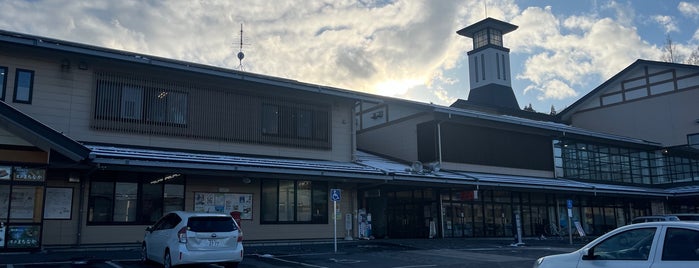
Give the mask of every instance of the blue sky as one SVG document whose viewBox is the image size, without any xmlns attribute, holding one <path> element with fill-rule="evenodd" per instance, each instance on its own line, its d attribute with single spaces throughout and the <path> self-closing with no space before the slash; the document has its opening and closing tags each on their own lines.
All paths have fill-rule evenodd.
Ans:
<svg viewBox="0 0 699 268">
<path fill-rule="evenodd" d="M 549 113 L 551 106 L 560 111 L 638 59 L 661 60 L 667 35 L 676 43 L 675 51 L 681 55 L 688 55 L 699 46 L 699 4 L 695 1 L 621 1 L 599 0 L 558 1 L 548 0 L 502 0 L 472 1 L 450 0 L 361 0 L 357 1 L 285 0 L 200 0 L 142 1 L 74 0 L 30 1 L 0 0 L 0 29 L 229 68 L 238 69 L 239 36 L 240 24 L 245 24 L 243 70 L 251 72 L 341 88 L 445 105 L 468 96 L 469 84 L 466 52 L 472 49 L 471 39 L 456 35 L 455 31 L 485 18 L 486 5 L 488 16 L 518 25 L 517 30 L 504 36 L 504 45 L 510 49 L 513 88 L 521 107 L 531 104 L 536 111 Z"/>
</svg>

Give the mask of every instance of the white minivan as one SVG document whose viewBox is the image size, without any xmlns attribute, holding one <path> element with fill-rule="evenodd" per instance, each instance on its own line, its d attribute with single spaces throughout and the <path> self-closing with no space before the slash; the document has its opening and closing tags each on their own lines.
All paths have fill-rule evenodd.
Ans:
<svg viewBox="0 0 699 268">
<path fill-rule="evenodd" d="M 242 232 L 236 222 L 230 215 L 217 213 L 205 213 L 178 211 L 168 213 L 158 220 L 154 225 L 147 227 L 142 246 L 142 260 L 146 262 L 153 261 L 162 264 L 165 268 L 185 264 L 219 264 L 228 268 L 237 267 L 243 258 Z"/>
</svg>

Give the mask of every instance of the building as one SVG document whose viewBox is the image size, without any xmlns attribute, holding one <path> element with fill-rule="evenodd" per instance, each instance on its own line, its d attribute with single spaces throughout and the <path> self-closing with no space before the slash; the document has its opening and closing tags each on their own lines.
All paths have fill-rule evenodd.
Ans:
<svg viewBox="0 0 699 268">
<path fill-rule="evenodd" d="M 402 162 L 426 164 L 464 177 L 456 181 L 444 178 L 439 173 L 421 184 L 382 185 L 380 190 L 372 189 L 358 195 L 366 198 L 359 203 L 374 215 L 385 215 L 385 220 L 375 217 L 374 222 L 387 222 L 374 228 L 374 233 L 395 237 L 404 237 L 428 228 L 427 222 L 436 220 L 443 237 L 512 237 L 517 217 L 521 220 L 524 236 L 567 234 L 569 206 L 575 226 L 590 235 L 598 235 L 630 222 L 636 216 L 674 212 L 699 212 L 697 200 L 699 193 L 698 154 L 691 142 L 699 130 L 692 112 L 698 108 L 693 104 L 699 87 L 696 66 L 658 63 L 640 60 L 565 110 L 557 117 L 520 110 L 512 92 L 509 70 L 509 50 L 503 44 L 503 35 L 518 28 L 508 23 L 488 18 L 456 32 L 473 40 L 473 50 L 468 52 L 471 87 L 468 100 L 458 100 L 449 107 L 418 105 L 402 102 L 362 103 L 357 138 L 359 149 Z M 658 98 L 647 97 L 656 94 Z"/>
<path fill-rule="evenodd" d="M 380 170 L 352 162 L 356 146 L 352 121 L 355 103 L 365 100 L 378 100 L 374 96 L 299 82 L 161 58 L 9 32 L 0 32 L 0 123 L 0 219 L 4 250 L 21 250 L 53 245 L 79 245 L 100 243 L 135 243 L 141 240 L 144 229 L 168 210 L 236 212 L 241 219 L 247 240 L 329 238 L 333 233 L 329 189 L 341 189 L 343 194 L 338 206 L 344 212 L 356 210 L 354 192 L 357 182 L 384 181 L 384 175 Z"/>
<path fill-rule="evenodd" d="M 333 219 L 353 222 L 349 235 L 359 237 L 512 237 L 519 218 L 524 236 L 560 235 L 568 225 L 567 209 L 570 205 L 572 220 L 589 235 L 601 234 L 637 216 L 670 212 L 699 212 L 696 199 L 699 195 L 696 152 L 665 140 L 634 136 L 632 131 L 610 133 L 587 118 L 595 109 L 577 109 L 613 93 L 597 89 L 557 117 L 520 110 L 511 88 L 508 50 L 503 43 L 503 35 L 516 29 L 514 25 L 489 18 L 457 32 L 473 39 L 474 49 L 468 53 L 472 88 L 468 100 L 460 100 L 447 107 L 384 97 L 192 63 L 11 32 L 0 31 L 0 215 L 1 251 L 35 249 L 45 246 L 140 242 L 145 227 L 169 210 L 219 211 L 240 217 L 246 240 L 333 238 Z M 639 72 L 627 70 L 601 87 L 611 88 Z M 340 189 L 337 213 L 330 195 L 331 189 Z M 699 86 L 682 86 L 684 94 Z M 666 67 L 695 70 L 688 66 L 670 65 Z M 698 83 L 680 78 L 677 83 Z"/>
</svg>

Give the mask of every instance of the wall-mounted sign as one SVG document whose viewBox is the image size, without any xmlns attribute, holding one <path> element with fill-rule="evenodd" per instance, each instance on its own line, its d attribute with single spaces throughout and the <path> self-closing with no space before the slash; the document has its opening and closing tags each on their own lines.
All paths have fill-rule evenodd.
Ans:
<svg viewBox="0 0 699 268">
<path fill-rule="evenodd" d="M 46 193 L 44 211 L 44 219 L 64 219 L 68 220 L 71 219 L 72 202 L 73 188 L 60 188 L 46 187 Z"/>
<path fill-rule="evenodd" d="M 44 168 L 39 168 L 19 167 L 14 167 L 13 180 L 24 181 L 44 181 L 45 177 L 46 169 Z"/>
<path fill-rule="evenodd" d="M 217 193 L 203 192 L 195 192 L 194 197 L 195 198 L 194 211 L 201 212 L 207 212 L 230 213 L 236 211 L 241 213 L 241 219 L 246 220 L 253 220 L 252 203 L 252 194 Z"/>
<path fill-rule="evenodd" d="M 18 225 L 16 226 L 7 226 L 7 237 L 6 248 L 35 248 L 39 247 L 40 233 L 40 225 Z"/>
<path fill-rule="evenodd" d="M 10 180 L 11 176 L 12 168 L 11 166 L 0 166 L 0 180 Z"/>
</svg>

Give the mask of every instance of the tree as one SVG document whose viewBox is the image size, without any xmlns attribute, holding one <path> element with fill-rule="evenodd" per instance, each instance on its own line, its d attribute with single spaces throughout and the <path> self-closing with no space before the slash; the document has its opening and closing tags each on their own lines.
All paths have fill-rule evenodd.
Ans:
<svg viewBox="0 0 699 268">
<path fill-rule="evenodd" d="M 522 109 L 525 111 L 534 112 L 536 112 L 533 108 L 531 103 L 530 102 L 528 106 L 524 106 L 526 107 Z"/>
<path fill-rule="evenodd" d="M 696 49 L 692 51 L 689 57 L 687 58 L 686 63 L 688 64 L 695 65 L 699 65 L 699 44 Z"/>
<path fill-rule="evenodd" d="M 554 106 L 552 104 L 550 114 L 551 115 L 553 116 L 557 114 L 557 111 L 556 111 Z"/>
<path fill-rule="evenodd" d="M 676 46 L 673 42 L 669 34 L 666 37 L 666 42 L 663 48 L 663 52 L 664 52 L 662 60 L 666 62 L 675 63 L 680 63 L 682 62 L 681 57 L 677 52 L 676 50 Z"/>
</svg>

